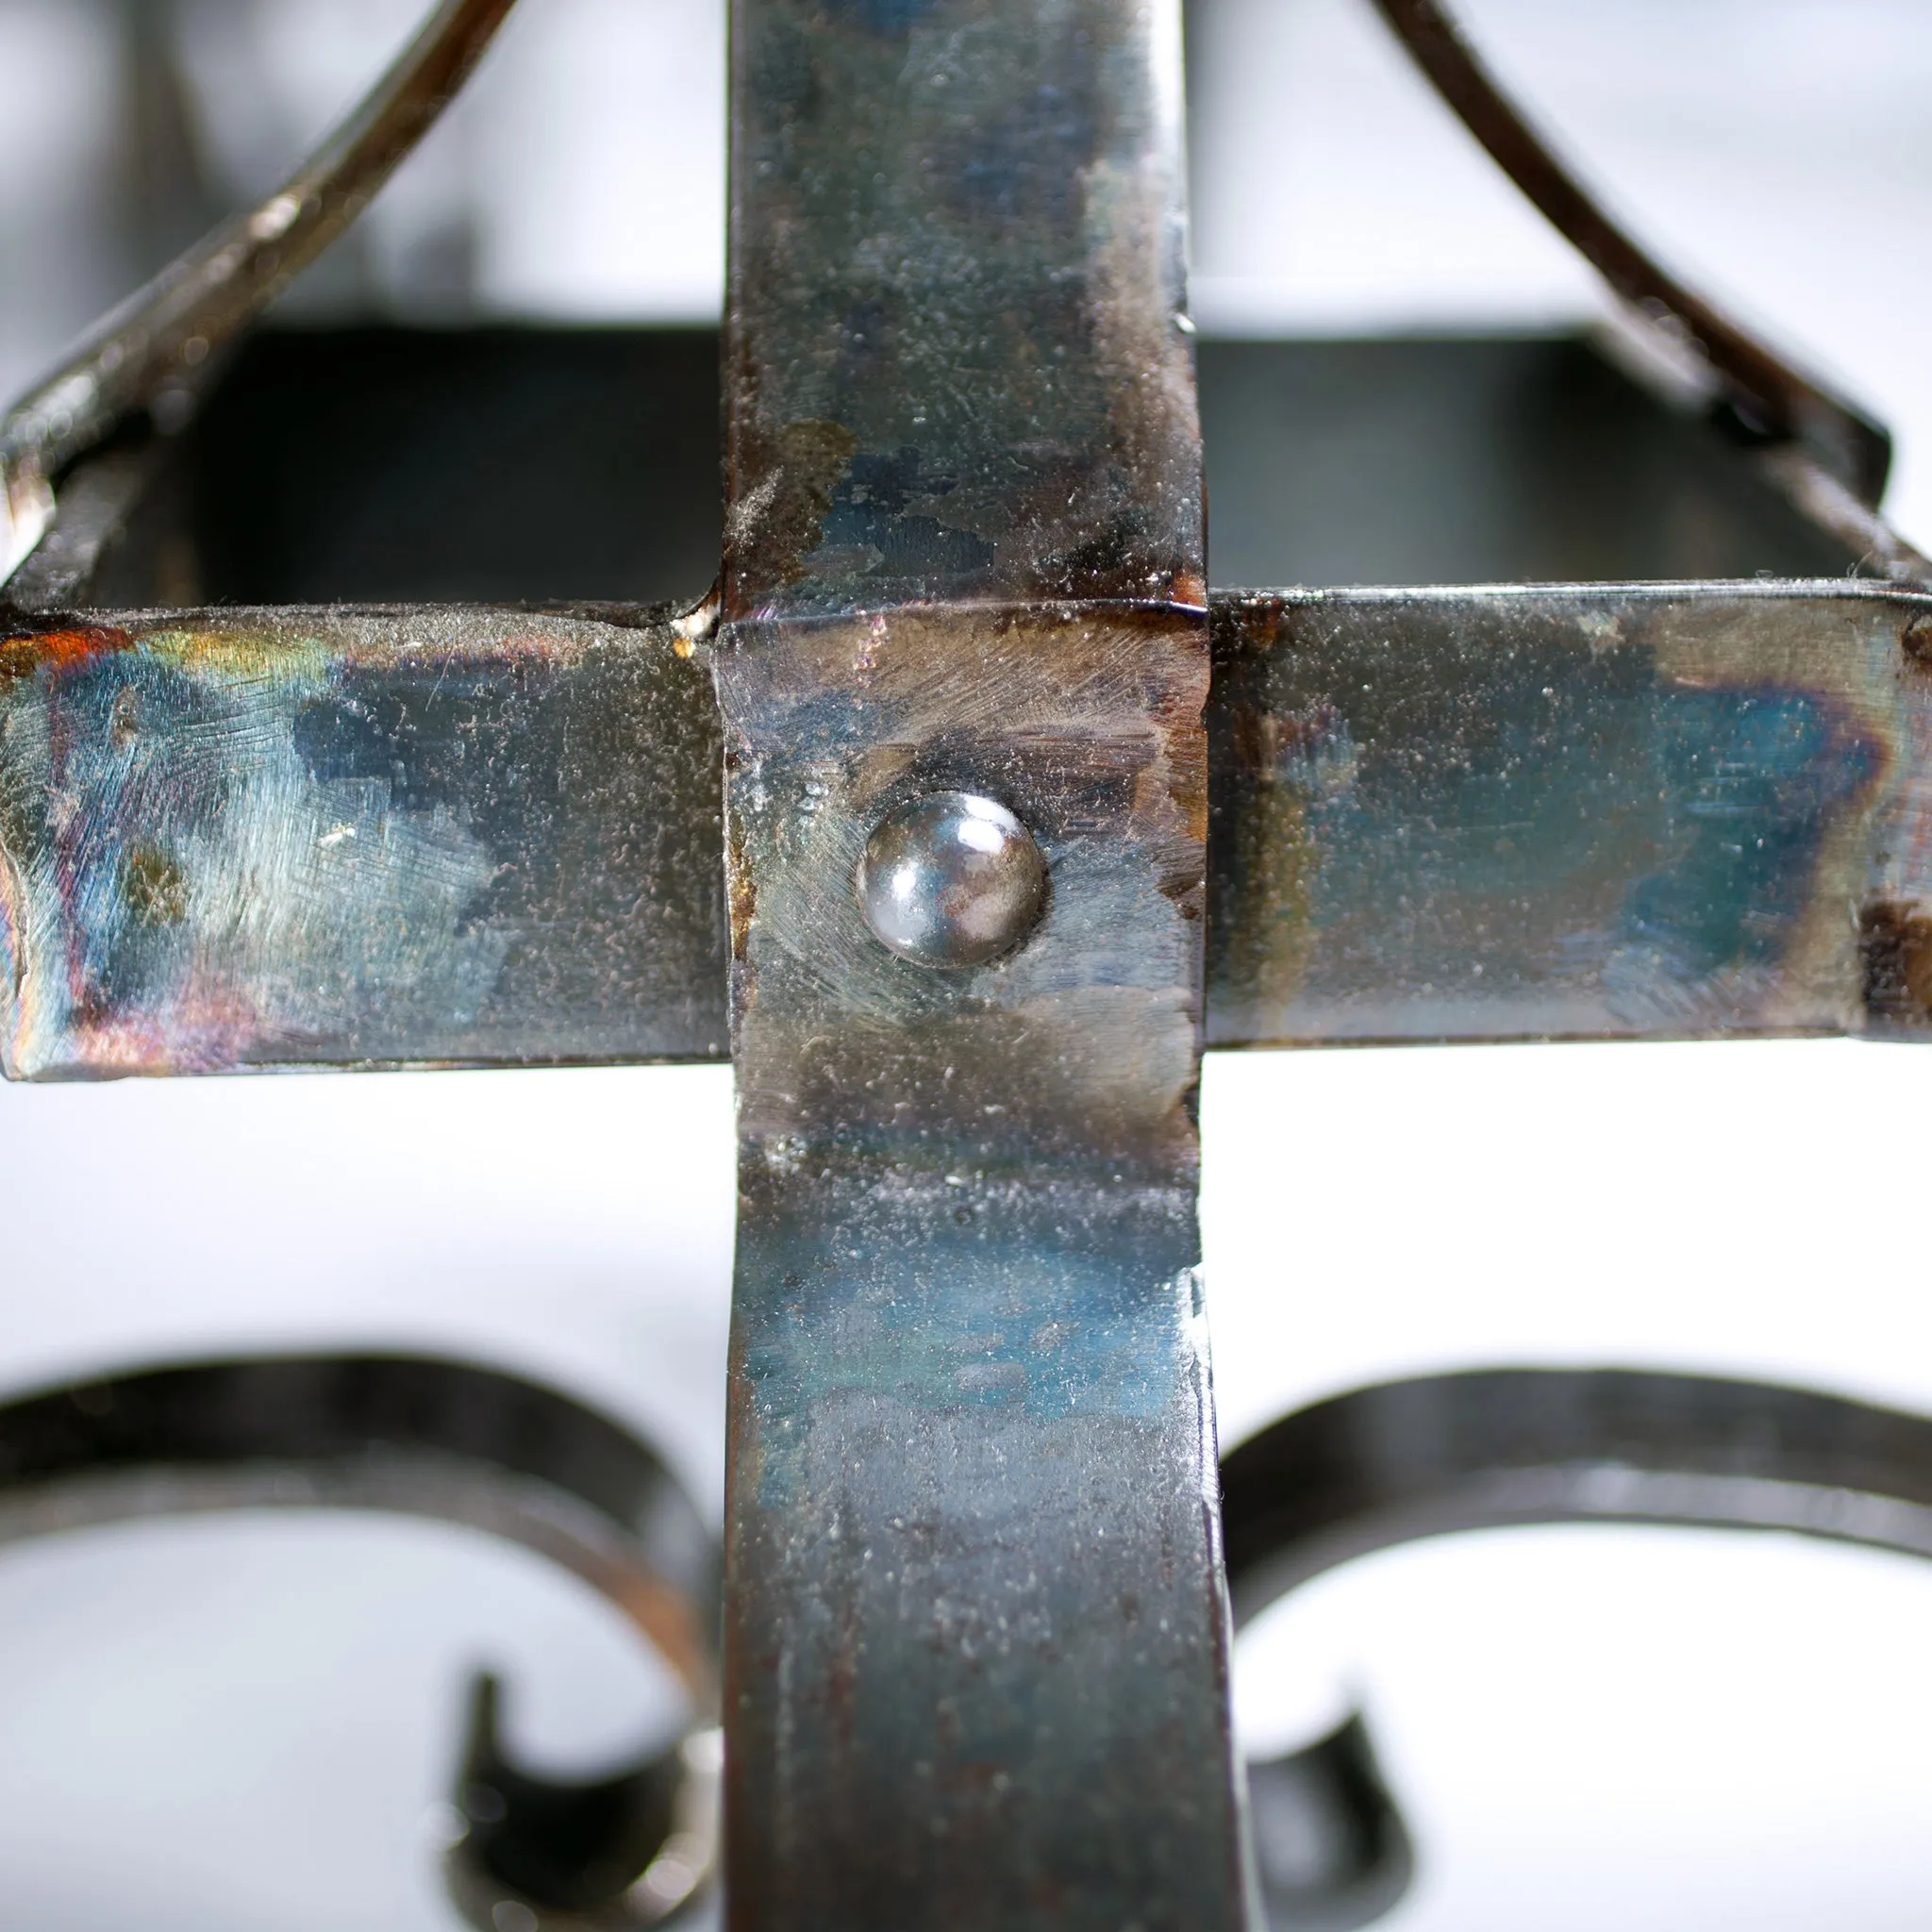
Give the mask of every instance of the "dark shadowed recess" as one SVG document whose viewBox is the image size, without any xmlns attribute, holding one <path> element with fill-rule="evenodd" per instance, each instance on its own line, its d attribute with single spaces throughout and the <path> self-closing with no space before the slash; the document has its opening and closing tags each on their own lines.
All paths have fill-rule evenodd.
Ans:
<svg viewBox="0 0 1932 1932">
<path fill-rule="evenodd" d="M 717 337 L 711 329 L 422 330 L 264 331 L 245 348 L 199 425 L 191 448 L 199 595 L 222 602 L 695 600 L 713 579 L 722 542 Z M 1575 581 L 1841 574 L 1849 559 L 1796 516 L 1714 426 L 1660 404 L 1580 340 L 1530 338 L 1203 342 L 1199 376 L 1209 490 L 1211 578 L 1218 589 L 1306 585 Z"/>
<path fill-rule="evenodd" d="M 264 331 L 246 346 L 200 423 L 192 452 L 202 591 L 212 602 L 501 602 L 530 598 L 696 602 L 716 575 L 722 528 L 717 332 L 710 330 L 487 329 L 439 331 L 369 327 L 331 331 Z"/>
<path fill-rule="evenodd" d="M 1200 394 L 1209 493 L 1209 578 L 1215 588 L 1617 581 L 1843 575 L 1851 558 L 1756 474 L 1740 446 L 1712 423 L 1664 406 L 1579 338 L 1207 342 L 1200 349 Z"/>
</svg>

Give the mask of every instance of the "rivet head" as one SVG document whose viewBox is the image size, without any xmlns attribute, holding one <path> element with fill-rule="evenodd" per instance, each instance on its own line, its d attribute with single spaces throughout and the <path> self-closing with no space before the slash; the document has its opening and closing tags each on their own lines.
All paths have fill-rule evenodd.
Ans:
<svg viewBox="0 0 1932 1932">
<path fill-rule="evenodd" d="M 933 968 L 960 969 L 984 963 L 1016 948 L 1032 931 L 1045 909 L 1049 884 L 1045 859 L 1030 832 L 1007 808 L 989 798 L 962 791 L 943 791 L 916 799 L 893 810 L 872 832 L 857 877 L 858 897 L 872 931 L 885 946 L 908 960 Z"/>
</svg>

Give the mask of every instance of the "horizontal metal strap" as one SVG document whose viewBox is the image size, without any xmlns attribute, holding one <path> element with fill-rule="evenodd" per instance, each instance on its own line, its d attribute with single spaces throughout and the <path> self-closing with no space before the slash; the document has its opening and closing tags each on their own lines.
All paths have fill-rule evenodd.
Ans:
<svg viewBox="0 0 1932 1932">
<path fill-rule="evenodd" d="M 296 1065 L 497 1064 L 724 1058 L 726 1047 L 721 742 L 710 676 L 689 632 L 665 612 L 603 611 L 592 617 L 511 610 L 275 610 L 50 619 L 0 643 L 0 956 L 11 994 L 0 1053 L 14 1077 L 189 1073 Z"/>
<path fill-rule="evenodd" d="M 1932 639 L 1932 598 L 1867 583 L 1518 587 L 1257 596 L 1218 602 L 1212 748 L 1208 1042 L 1211 1045 L 1814 1033 L 1922 1028 L 1932 1007 L 1932 673 L 1913 656 L 1915 638 Z"/>
<path fill-rule="evenodd" d="M 701 627 L 658 610 L 237 609 L 0 621 L 0 1061 L 10 1077 L 78 1077 L 298 1066 L 724 1059 L 727 1051 L 720 728 Z M 1217 599 L 1207 1031 L 1209 1046 L 1924 1029 L 1932 1011 L 1932 597 L 1854 582 L 1327 591 Z"/>
</svg>

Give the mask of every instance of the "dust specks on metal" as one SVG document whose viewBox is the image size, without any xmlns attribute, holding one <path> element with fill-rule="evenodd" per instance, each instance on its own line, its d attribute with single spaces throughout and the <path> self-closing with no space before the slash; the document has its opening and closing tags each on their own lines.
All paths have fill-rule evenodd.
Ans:
<svg viewBox="0 0 1932 1932">
<path fill-rule="evenodd" d="M 1207 638 L 1201 459 L 1180 282 L 1176 7 L 1020 1 L 910 8 L 741 0 L 734 11 L 734 196 L 727 347 L 731 509 L 717 671 L 724 729 L 741 1169 L 727 1510 L 726 1807 L 737 1927 L 1233 1928 L 1242 1915 L 1206 1361 L 1195 1310 L 1194 1122 L 1205 876 Z"/>
</svg>

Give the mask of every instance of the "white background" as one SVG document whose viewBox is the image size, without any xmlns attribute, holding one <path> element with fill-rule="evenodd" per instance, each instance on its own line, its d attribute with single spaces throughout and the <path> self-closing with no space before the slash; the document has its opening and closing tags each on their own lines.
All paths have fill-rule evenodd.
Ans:
<svg viewBox="0 0 1932 1932">
<path fill-rule="evenodd" d="M 1816 1043 L 1343 1053 L 1210 1061 L 1204 1096 L 1210 1303 L 1224 1441 L 1324 1392 L 1442 1366 L 1550 1361 L 1715 1368 L 1932 1407 L 1932 1320 L 1920 1237 L 1924 1062 L 1910 1050 Z M 1932 1918 L 1932 1570 L 1772 1540 L 1572 1531 L 1510 1533 L 1388 1554 L 1316 1584 L 1243 1641 L 1240 1716 L 1257 1746 L 1279 1749 L 1359 1700 L 1421 1844 L 1419 1886 L 1388 1924 L 1407 1932 L 1924 1927 Z M 578 1391 L 654 1436 L 717 1512 L 731 1208 L 728 1074 L 684 1070 L 293 1080 L 0 1092 L 0 1391 L 149 1359 L 258 1347 L 422 1345 L 509 1363 Z M 58 1540 L 0 1559 L 0 1928 L 57 1932 L 448 1927 L 423 1822 L 445 1789 L 464 1673 L 488 1659 L 510 1674 L 512 1736 L 540 1761 L 584 1770 L 623 1756 L 663 1718 L 663 1683 L 578 1587 L 458 1532 L 342 1520 L 168 1525 Z M 1923 541 L 1932 530 L 1932 11 L 1922 0 L 1463 0 L 1495 62 L 1664 255 L 1848 387 L 1899 432 L 1893 515 Z M 1331 333 L 1567 325 L 1598 301 L 1585 275 L 1411 76 L 1361 0 L 1213 0 L 1194 40 L 1197 311 L 1210 329 Z M 300 295 L 309 308 L 612 318 L 714 316 L 722 270 L 722 22 L 705 0 L 527 0 L 468 100 L 375 208 L 364 242 Z M 114 226 L 112 15 L 89 0 L 0 0 L 0 391 L 17 387 L 137 271 Z M 261 188 L 408 30 L 411 0 L 203 0 L 179 10 L 219 192 Z"/>
</svg>

